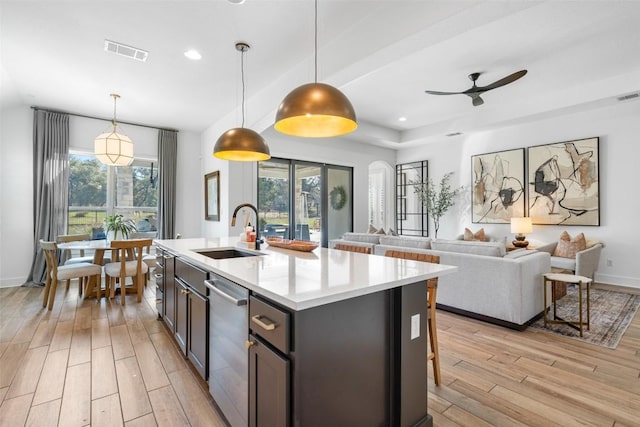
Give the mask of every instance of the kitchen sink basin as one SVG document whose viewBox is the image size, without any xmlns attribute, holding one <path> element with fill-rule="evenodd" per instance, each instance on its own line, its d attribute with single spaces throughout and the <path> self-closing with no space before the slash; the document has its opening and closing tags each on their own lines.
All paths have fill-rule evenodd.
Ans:
<svg viewBox="0 0 640 427">
<path fill-rule="evenodd" d="M 248 257 L 257 256 L 263 254 L 256 253 L 235 249 L 229 248 L 224 249 L 215 249 L 197 250 L 196 252 L 213 259 L 225 259 L 243 257 Z"/>
</svg>

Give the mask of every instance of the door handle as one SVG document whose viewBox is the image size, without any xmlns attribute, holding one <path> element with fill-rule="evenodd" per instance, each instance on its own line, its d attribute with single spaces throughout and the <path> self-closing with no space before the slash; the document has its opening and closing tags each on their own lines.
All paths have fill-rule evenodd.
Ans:
<svg viewBox="0 0 640 427">
<path fill-rule="evenodd" d="M 255 315 L 251 317 L 251 321 L 266 330 L 271 331 L 275 329 L 277 325 L 269 319 L 267 317 L 259 315 Z"/>
<path fill-rule="evenodd" d="M 180 294 L 187 295 L 191 293 L 189 290 L 183 289 L 179 291 L 182 293 Z"/>
</svg>

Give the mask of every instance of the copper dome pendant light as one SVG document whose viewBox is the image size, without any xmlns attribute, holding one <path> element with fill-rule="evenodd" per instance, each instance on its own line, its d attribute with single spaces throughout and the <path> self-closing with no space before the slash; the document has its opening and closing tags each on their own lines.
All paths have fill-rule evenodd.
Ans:
<svg viewBox="0 0 640 427">
<path fill-rule="evenodd" d="M 277 131 L 289 135 L 305 137 L 331 137 L 343 135 L 354 131 L 357 127 L 356 116 L 352 105 L 347 97 L 339 90 L 329 85 L 318 82 L 317 74 L 318 38 L 318 25 L 317 0 L 315 0 L 315 25 L 314 29 L 315 43 L 315 81 L 298 87 L 290 92 L 284 99 L 278 109 L 274 126 Z"/>
<path fill-rule="evenodd" d="M 112 124 L 112 129 L 96 137 L 94 141 L 94 152 L 97 159 L 102 163 L 111 166 L 128 166 L 133 162 L 134 150 L 133 143 L 130 138 L 119 129 L 116 120 L 116 103 L 120 95 L 114 93 L 110 94 L 114 101 L 114 110 Z"/>
<path fill-rule="evenodd" d="M 213 154 L 216 158 L 232 161 L 262 161 L 270 159 L 270 151 L 264 139 L 256 132 L 248 128 L 244 128 L 245 118 L 245 92 L 244 69 L 244 54 L 250 47 L 247 43 L 239 42 L 235 44 L 236 50 L 241 51 L 241 68 L 242 90 L 242 122 L 241 127 L 228 130 L 219 137 L 214 147 Z"/>
</svg>

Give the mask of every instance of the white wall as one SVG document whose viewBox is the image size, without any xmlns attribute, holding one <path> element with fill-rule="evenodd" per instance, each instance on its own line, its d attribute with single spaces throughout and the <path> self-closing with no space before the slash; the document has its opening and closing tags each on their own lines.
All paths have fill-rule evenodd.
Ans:
<svg viewBox="0 0 640 427">
<path fill-rule="evenodd" d="M 32 140 L 33 112 L 28 106 L 6 107 L 0 111 L 0 170 L 2 179 L 0 185 L 0 286 L 15 286 L 24 283 L 30 270 L 33 253 L 33 177 Z M 191 132 L 178 132 L 178 163 L 176 221 L 176 232 L 186 237 L 195 237 L 201 235 L 198 208 L 201 199 L 202 191 L 196 191 L 201 184 L 200 165 L 200 136 Z M 93 138 L 109 127 L 109 122 L 73 116 L 69 116 L 71 150 L 93 152 Z M 135 157 L 149 159 L 157 159 L 157 130 L 133 125 L 123 125 L 123 130 L 134 142 Z"/>
<path fill-rule="evenodd" d="M 637 261 L 637 243 L 640 239 L 636 220 L 640 211 L 640 199 L 636 176 L 639 167 L 640 149 L 637 138 L 640 133 L 640 102 L 632 101 L 581 113 L 577 113 L 479 133 L 464 137 L 450 138 L 443 142 L 414 149 L 406 149 L 398 152 L 397 161 L 403 163 L 425 159 L 429 161 L 429 175 L 437 181 L 448 171 L 455 171 L 453 182 L 471 188 L 471 155 L 590 137 L 600 137 L 599 157 L 600 177 L 600 227 L 534 225 L 534 231 L 526 236 L 533 244 L 555 241 L 563 230 L 567 230 L 572 236 L 583 231 L 588 239 L 602 240 L 606 244 L 595 279 L 600 282 L 640 288 L 640 265 Z M 466 191 L 464 196 L 442 220 L 438 238 L 453 238 L 467 227 L 474 231 L 482 227 L 490 234 L 506 235 L 512 240 L 508 224 L 472 224 L 470 212 L 470 191 Z M 607 266 L 607 260 L 611 260 L 611 266 Z"/>
<path fill-rule="evenodd" d="M 30 270 L 33 250 L 33 208 L 32 197 L 33 191 L 32 160 L 32 127 L 33 117 L 31 109 L 25 106 L 7 108 L 0 111 L 0 287 L 20 285 L 25 281 Z"/>
</svg>

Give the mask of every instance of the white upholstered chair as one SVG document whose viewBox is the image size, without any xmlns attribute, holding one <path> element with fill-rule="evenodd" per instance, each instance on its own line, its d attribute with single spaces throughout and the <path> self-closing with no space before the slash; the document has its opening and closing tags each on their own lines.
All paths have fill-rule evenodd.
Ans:
<svg viewBox="0 0 640 427">
<path fill-rule="evenodd" d="M 572 271 L 576 275 L 594 279 L 594 275 L 598 268 L 602 249 L 605 243 L 599 242 L 591 242 L 587 241 L 587 248 L 581 251 L 576 252 L 575 258 L 569 258 L 553 256 L 558 242 L 554 242 L 544 245 L 536 247 L 536 250 L 551 253 L 551 268 L 555 269 Z"/>
<path fill-rule="evenodd" d="M 49 311 L 53 308 L 57 286 L 59 280 L 66 280 L 68 288 L 70 279 L 77 278 L 79 283 L 79 293 L 82 294 L 84 285 L 89 281 L 84 279 L 95 275 L 98 283 L 100 282 L 102 270 L 101 266 L 91 263 L 83 262 L 67 265 L 58 266 L 57 253 L 57 243 L 40 240 L 40 244 L 42 248 L 45 258 L 47 267 L 47 276 L 45 286 L 43 301 L 43 308 L 48 304 Z"/>
</svg>

